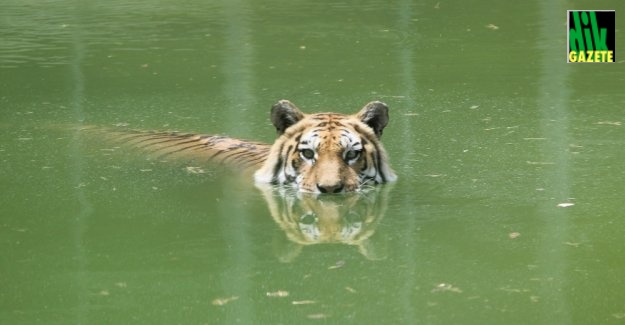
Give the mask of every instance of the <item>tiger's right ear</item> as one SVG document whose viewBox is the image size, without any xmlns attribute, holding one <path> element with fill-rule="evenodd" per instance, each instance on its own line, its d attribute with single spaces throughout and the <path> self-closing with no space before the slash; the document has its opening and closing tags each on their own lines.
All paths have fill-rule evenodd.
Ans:
<svg viewBox="0 0 625 325">
<path fill-rule="evenodd" d="M 271 120 L 277 131 L 279 135 L 283 134 L 287 128 L 298 122 L 300 120 L 304 118 L 304 115 L 294 104 L 287 100 L 281 100 L 273 105 L 271 111 Z"/>
<path fill-rule="evenodd" d="M 362 108 L 360 112 L 356 114 L 359 119 L 373 129 L 375 135 L 379 138 L 381 137 L 383 130 L 386 126 L 389 120 L 388 113 L 388 107 L 386 104 L 379 101 L 374 101 L 369 103 Z"/>
</svg>

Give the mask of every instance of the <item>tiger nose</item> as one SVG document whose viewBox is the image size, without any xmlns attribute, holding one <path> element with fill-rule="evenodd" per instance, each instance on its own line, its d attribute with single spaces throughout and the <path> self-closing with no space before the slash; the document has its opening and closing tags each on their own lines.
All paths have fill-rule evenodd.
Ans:
<svg viewBox="0 0 625 325">
<path fill-rule="evenodd" d="M 342 183 L 338 183 L 330 185 L 326 185 L 317 183 L 316 185 L 318 189 L 321 193 L 338 193 L 342 191 L 344 187 Z"/>
</svg>

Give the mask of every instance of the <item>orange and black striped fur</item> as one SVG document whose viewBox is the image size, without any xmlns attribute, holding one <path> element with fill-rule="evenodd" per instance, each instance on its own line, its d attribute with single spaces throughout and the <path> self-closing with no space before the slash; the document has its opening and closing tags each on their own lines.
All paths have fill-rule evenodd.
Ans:
<svg viewBox="0 0 625 325">
<path fill-rule="evenodd" d="M 396 175 L 389 166 L 387 154 L 379 139 L 388 121 L 388 107 L 382 102 L 371 102 L 354 115 L 331 113 L 304 114 L 288 100 L 281 100 L 271 108 L 271 120 L 279 135 L 273 145 L 218 136 L 165 132 L 119 131 L 113 136 L 119 141 L 137 147 L 146 149 L 160 156 L 186 156 L 194 158 L 203 157 L 211 161 L 255 170 L 254 178 L 257 183 L 264 183 L 294 186 L 298 190 L 303 192 L 326 193 L 352 192 L 361 189 L 363 185 L 372 185 L 396 180 Z"/>
<path fill-rule="evenodd" d="M 255 170 L 261 167 L 269 153 L 272 145 L 251 141 L 243 140 L 217 135 L 205 135 L 190 133 L 129 130 L 116 130 L 106 129 L 104 136 L 115 143 L 121 144 L 146 151 L 159 160 L 166 160 L 170 158 L 201 160 L 238 169 L 251 169 Z M 84 130 L 91 131 L 90 127 Z"/>
</svg>

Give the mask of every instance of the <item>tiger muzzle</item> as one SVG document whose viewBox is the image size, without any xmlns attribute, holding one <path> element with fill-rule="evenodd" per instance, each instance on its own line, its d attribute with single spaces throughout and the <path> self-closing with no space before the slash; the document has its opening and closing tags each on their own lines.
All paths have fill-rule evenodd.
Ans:
<svg viewBox="0 0 625 325">
<path fill-rule="evenodd" d="M 324 185 L 317 183 L 316 185 L 319 192 L 324 193 L 340 193 L 343 191 L 344 187 L 343 183 L 339 183 L 332 185 Z"/>
</svg>

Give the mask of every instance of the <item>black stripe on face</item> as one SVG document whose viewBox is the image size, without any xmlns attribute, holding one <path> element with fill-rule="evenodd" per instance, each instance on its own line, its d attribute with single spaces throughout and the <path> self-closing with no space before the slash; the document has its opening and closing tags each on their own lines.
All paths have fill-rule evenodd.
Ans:
<svg viewBox="0 0 625 325">
<path fill-rule="evenodd" d="M 293 159 L 291 162 L 291 167 L 296 171 L 297 171 L 300 165 L 300 161 L 299 163 L 298 159 Z"/>
<path fill-rule="evenodd" d="M 364 156 L 363 162 L 364 160 L 363 168 L 362 166 L 361 171 L 366 171 L 368 168 L 368 164 L 367 153 L 363 146 L 363 148 L 361 154 L 363 158 Z"/>
<path fill-rule="evenodd" d="M 270 181 L 274 184 L 276 184 L 278 180 L 278 175 L 280 171 L 280 169 L 283 163 L 283 159 L 281 153 L 284 146 L 284 144 L 283 142 L 280 146 L 279 151 L 278 149 L 279 155 L 278 160 L 274 167 L 274 169 L 272 175 L 272 181 Z"/>
<path fill-rule="evenodd" d="M 376 154 L 375 152 L 376 162 L 377 172 L 381 177 L 383 183 L 387 182 L 386 181 L 386 177 L 380 167 L 381 161 L 380 153 L 379 152 L 379 148 L 376 143 Z"/>
<path fill-rule="evenodd" d="M 282 171 L 285 175 L 285 178 L 288 179 L 289 175 L 286 174 L 287 165 L 288 165 L 289 158 L 294 149 L 294 147 L 293 145 L 289 145 L 285 154 L 284 157 L 282 164 Z"/>
<path fill-rule="evenodd" d="M 374 158 L 374 165 L 376 169 L 376 171 L 380 176 L 382 180 L 382 182 L 386 182 L 386 177 L 380 167 L 381 162 L 380 151 L 379 142 L 375 141 L 375 139 L 369 139 L 369 140 L 373 145 L 375 149 Z M 357 126 L 359 125 L 354 125 L 354 127 L 355 131 L 362 135 L 362 140 L 364 144 L 366 141 L 364 137 L 367 133 L 363 132 L 360 127 Z"/>
</svg>

